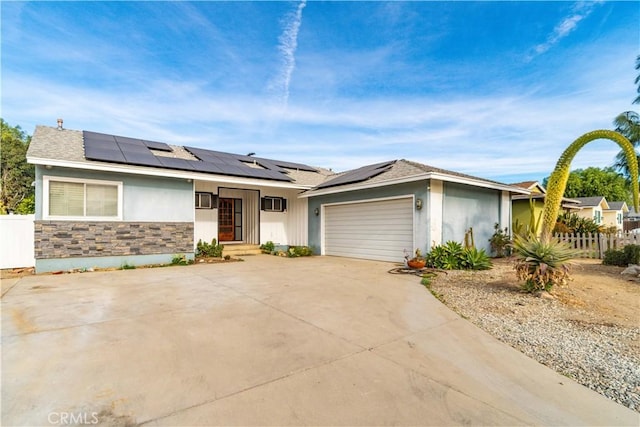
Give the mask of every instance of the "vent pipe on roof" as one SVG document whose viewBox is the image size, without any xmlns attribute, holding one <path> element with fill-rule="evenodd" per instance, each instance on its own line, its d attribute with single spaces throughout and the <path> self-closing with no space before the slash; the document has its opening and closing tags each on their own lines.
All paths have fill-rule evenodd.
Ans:
<svg viewBox="0 0 640 427">
<path fill-rule="evenodd" d="M 62 129 L 63 131 L 63 120 L 62 118 L 58 118 L 57 121 L 57 129 L 61 131 Z"/>
</svg>

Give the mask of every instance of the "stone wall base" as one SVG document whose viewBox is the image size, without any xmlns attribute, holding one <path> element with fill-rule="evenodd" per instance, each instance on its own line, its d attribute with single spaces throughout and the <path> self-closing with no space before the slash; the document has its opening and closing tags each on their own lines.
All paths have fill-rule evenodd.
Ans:
<svg viewBox="0 0 640 427">
<path fill-rule="evenodd" d="M 190 222 L 88 222 L 62 221 L 35 221 L 34 242 L 36 259 L 52 259 L 90 257 L 101 257 L 147 255 L 189 253 L 194 253 L 194 224 Z"/>
</svg>

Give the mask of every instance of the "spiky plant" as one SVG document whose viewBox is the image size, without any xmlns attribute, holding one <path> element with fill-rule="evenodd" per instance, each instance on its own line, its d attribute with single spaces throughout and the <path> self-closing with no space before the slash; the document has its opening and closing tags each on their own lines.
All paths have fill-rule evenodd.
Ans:
<svg viewBox="0 0 640 427">
<path fill-rule="evenodd" d="M 592 141 L 598 139 L 608 139 L 617 143 L 622 149 L 626 156 L 629 167 L 629 174 L 631 179 L 634 207 L 637 213 L 640 211 L 638 206 L 639 202 L 638 197 L 638 163 L 634 146 L 624 136 L 617 132 L 608 130 L 596 130 L 580 136 L 563 152 L 558 161 L 554 170 L 549 178 L 543 212 L 542 221 L 542 239 L 549 241 L 558 216 L 562 198 L 564 194 L 570 171 L 571 162 L 577 153 L 583 146 Z"/>
<path fill-rule="evenodd" d="M 569 261 L 576 256 L 577 251 L 565 243 L 554 240 L 546 240 L 533 235 L 526 237 L 516 235 L 512 244 L 516 255 L 515 269 L 519 279 L 524 281 L 524 289 L 529 292 L 548 291 L 555 285 L 565 284 L 569 277 Z"/>
</svg>

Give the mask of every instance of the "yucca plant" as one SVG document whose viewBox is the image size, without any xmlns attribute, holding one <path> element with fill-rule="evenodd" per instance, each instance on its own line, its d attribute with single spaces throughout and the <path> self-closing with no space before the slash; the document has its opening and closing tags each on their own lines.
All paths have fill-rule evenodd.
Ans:
<svg viewBox="0 0 640 427">
<path fill-rule="evenodd" d="M 569 263 L 571 259 L 577 256 L 577 252 L 566 243 L 551 239 L 540 238 L 536 236 L 516 236 L 512 244 L 516 258 L 515 270 L 519 279 L 525 282 L 523 287 L 527 292 L 548 291 L 555 285 L 561 285 L 566 283 L 569 277 Z"/>
</svg>

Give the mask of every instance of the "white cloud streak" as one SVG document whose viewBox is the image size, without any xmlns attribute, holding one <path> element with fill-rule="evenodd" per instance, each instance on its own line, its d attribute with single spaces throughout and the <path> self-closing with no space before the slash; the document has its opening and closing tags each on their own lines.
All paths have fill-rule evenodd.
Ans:
<svg viewBox="0 0 640 427">
<path fill-rule="evenodd" d="M 279 93 L 280 102 L 283 110 L 287 110 L 290 92 L 289 89 L 292 76 L 296 63 L 295 56 L 298 40 L 298 35 L 302 21 L 302 12 L 306 5 L 306 0 L 302 0 L 297 6 L 294 12 L 290 13 L 287 17 L 281 36 L 279 38 L 278 50 L 282 56 L 282 67 L 279 74 L 276 78 L 274 83 L 272 84 Z"/>
<path fill-rule="evenodd" d="M 545 42 L 537 45 L 533 49 L 533 53 L 530 55 L 529 60 L 533 59 L 533 57 L 543 54 L 550 49 L 576 29 L 579 23 L 590 15 L 596 6 L 603 2 L 599 1 L 589 2 L 582 2 L 582 1 L 575 4 L 570 15 L 564 18 L 560 23 L 556 25 L 554 29 Z"/>
</svg>

